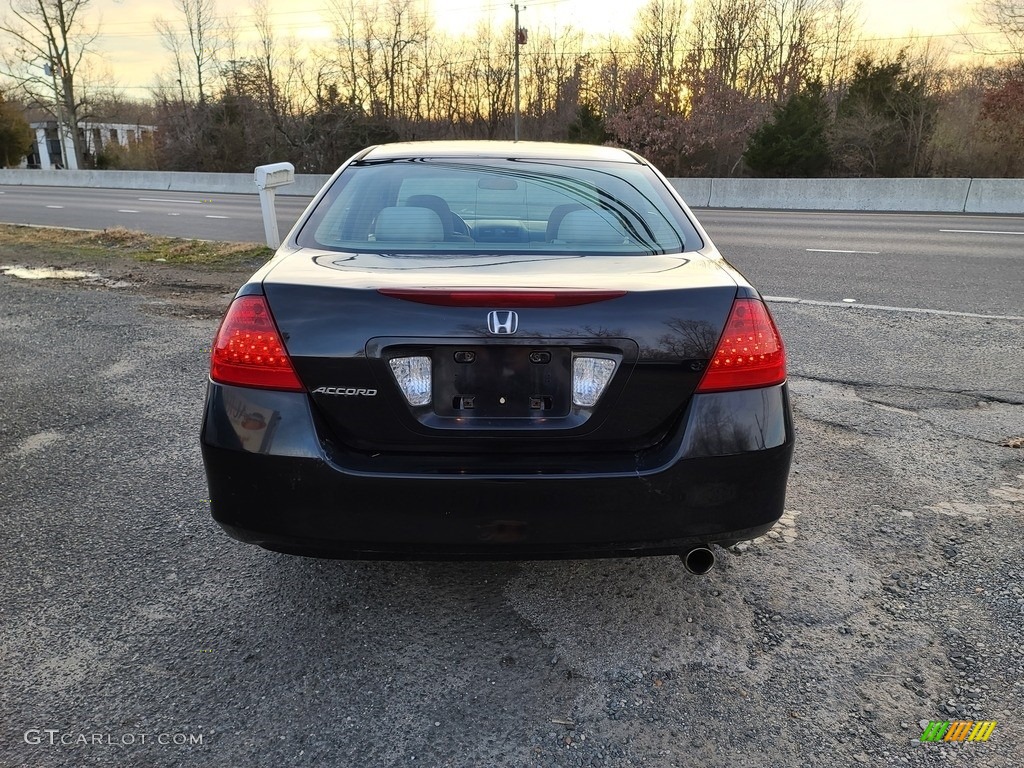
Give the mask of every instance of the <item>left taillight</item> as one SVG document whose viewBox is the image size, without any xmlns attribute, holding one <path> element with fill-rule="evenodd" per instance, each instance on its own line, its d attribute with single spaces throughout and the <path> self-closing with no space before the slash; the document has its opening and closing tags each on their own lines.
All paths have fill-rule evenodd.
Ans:
<svg viewBox="0 0 1024 768">
<path fill-rule="evenodd" d="M 211 357 L 210 376 L 214 382 L 239 386 L 301 392 L 304 388 L 298 378 L 273 319 L 265 297 L 253 295 L 236 298 L 230 306 L 215 337 Z"/>
</svg>

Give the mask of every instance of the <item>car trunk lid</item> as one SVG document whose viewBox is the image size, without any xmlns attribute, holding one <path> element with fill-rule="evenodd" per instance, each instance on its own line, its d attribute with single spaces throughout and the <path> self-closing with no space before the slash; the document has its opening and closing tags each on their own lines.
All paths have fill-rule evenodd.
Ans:
<svg viewBox="0 0 1024 768">
<path fill-rule="evenodd" d="M 282 260 L 264 280 L 264 290 L 299 376 L 308 389 L 323 427 L 346 448 L 364 451 L 479 452 L 635 451 L 654 445 L 677 423 L 711 356 L 736 294 L 736 282 L 713 254 L 692 253 L 643 257 L 511 257 L 506 255 L 413 258 L 327 252 L 299 252 Z M 403 392 L 394 362 L 415 359 L 430 373 L 430 400 L 416 405 Z M 582 368 L 611 370 L 610 379 L 593 404 L 573 391 Z"/>
</svg>

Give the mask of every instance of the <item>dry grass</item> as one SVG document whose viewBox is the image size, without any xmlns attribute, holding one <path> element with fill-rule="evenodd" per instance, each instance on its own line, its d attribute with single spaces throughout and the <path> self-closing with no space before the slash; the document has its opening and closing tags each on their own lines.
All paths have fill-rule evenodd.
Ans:
<svg viewBox="0 0 1024 768">
<path fill-rule="evenodd" d="M 109 229 L 98 232 L 9 225 L 0 225 L 0 261 L 16 261 L 19 254 L 30 254 L 41 256 L 59 249 L 61 257 L 82 260 L 94 260 L 115 256 L 125 257 L 142 262 L 160 261 L 172 264 L 205 265 L 216 268 L 254 267 L 268 260 L 273 254 L 272 250 L 259 243 L 232 243 L 194 240 L 148 235 L 141 232 L 120 228 Z"/>
</svg>

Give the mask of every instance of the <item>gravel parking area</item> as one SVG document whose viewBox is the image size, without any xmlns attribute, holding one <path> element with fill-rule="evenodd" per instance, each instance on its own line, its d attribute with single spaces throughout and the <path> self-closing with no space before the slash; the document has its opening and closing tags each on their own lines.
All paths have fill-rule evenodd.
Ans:
<svg viewBox="0 0 1024 768">
<path fill-rule="evenodd" d="M 287 557 L 228 540 L 210 519 L 197 443 L 208 351 L 220 311 L 243 272 L 203 277 L 177 272 L 158 288 L 152 275 L 106 274 L 129 287 L 0 278 L 0 514 L 6 534 L 0 541 L 0 765 L 7 766 L 651 766 L 1024 766 L 1024 366 L 1024 322 L 789 304 L 772 305 L 790 351 L 798 445 L 785 518 L 765 539 L 718 552 L 718 566 L 705 577 L 690 576 L 677 558 L 509 563 L 336 562 Z M 997 721 L 986 743 L 921 743 L 923 729 L 933 720 Z"/>
</svg>

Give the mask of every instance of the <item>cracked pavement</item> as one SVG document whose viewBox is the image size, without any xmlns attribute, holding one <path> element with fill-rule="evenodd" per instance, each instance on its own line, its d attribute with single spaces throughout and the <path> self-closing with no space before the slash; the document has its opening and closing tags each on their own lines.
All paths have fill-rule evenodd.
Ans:
<svg viewBox="0 0 1024 768">
<path fill-rule="evenodd" d="M 720 565 L 704 578 L 689 576 L 676 558 L 516 563 L 393 563 L 316 561 L 273 554 L 228 540 L 209 517 L 197 441 L 209 343 L 217 320 L 171 313 L 146 294 L 0 279 L 0 400 L 0 508 L 6 533 L 0 545 L 0 701 L 4 702 L 0 766 L 422 765 L 427 766 L 746 766 L 931 765 L 1018 766 L 1024 763 L 1024 553 L 1020 535 L 1024 500 L 1024 428 L 1024 323 L 790 304 L 771 306 L 788 345 L 798 441 L 785 518 L 769 536 L 718 554 Z M 920 743 L 927 720 L 997 720 L 986 743 Z M 201 743 L 159 744 L 159 735 L 200 736 Z M 26 733 L 56 731 L 58 743 L 31 743 Z M 108 742 L 81 744 L 76 737 L 98 734 Z"/>
</svg>

